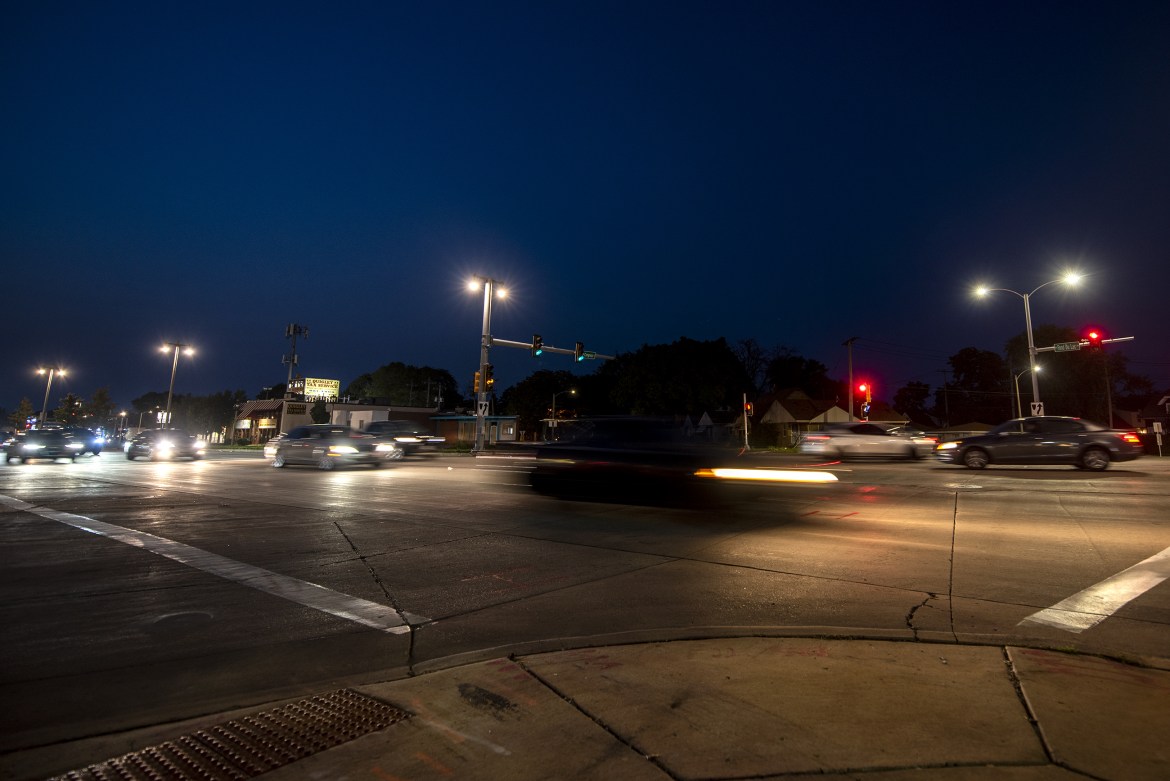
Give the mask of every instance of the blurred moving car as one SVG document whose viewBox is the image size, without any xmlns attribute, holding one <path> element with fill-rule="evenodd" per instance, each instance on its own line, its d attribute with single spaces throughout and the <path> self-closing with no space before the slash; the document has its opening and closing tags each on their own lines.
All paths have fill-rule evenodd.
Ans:
<svg viewBox="0 0 1170 781">
<path fill-rule="evenodd" d="M 287 433 L 279 433 L 272 437 L 264 444 L 263 452 L 265 458 L 272 458 L 276 453 L 279 442 L 287 438 Z"/>
<path fill-rule="evenodd" d="M 1106 470 L 1110 463 L 1136 459 L 1144 453 L 1137 432 L 1113 429 L 1076 417 L 1038 416 L 1013 419 L 999 425 L 985 434 L 938 444 L 935 453 L 938 461 L 980 470 L 990 464 L 1019 465 L 1069 465 L 1092 471 Z"/>
<path fill-rule="evenodd" d="M 314 465 L 323 470 L 330 470 L 340 465 L 367 464 L 376 468 L 389 461 L 403 458 L 403 451 L 393 440 L 387 440 L 354 430 L 346 426 L 331 424 L 315 424 L 294 428 L 283 437 L 275 440 L 271 457 L 272 466 L 278 468 L 293 464 L 307 464 Z"/>
<path fill-rule="evenodd" d="M 385 421 L 374 421 L 368 424 L 363 432 L 382 438 L 394 441 L 402 450 L 405 455 L 411 456 L 434 450 L 445 443 L 445 438 L 426 431 L 425 427 L 412 421 L 402 420 L 389 420 Z"/>
<path fill-rule="evenodd" d="M 87 452 L 97 455 L 101 453 L 107 441 L 101 432 L 80 426 L 66 425 L 51 421 L 40 426 L 38 430 L 57 430 L 62 431 L 76 440 L 82 442 L 84 446 L 79 456 Z"/>
<path fill-rule="evenodd" d="M 3 448 L 8 463 L 21 462 L 27 463 L 37 459 L 46 460 L 68 459 L 72 462 L 83 451 L 85 443 L 61 429 L 38 429 L 15 433 L 3 443 Z"/>
<path fill-rule="evenodd" d="M 197 460 L 203 458 L 206 442 L 181 429 L 174 428 L 170 429 L 143 430 L 125 443 L 124 449 L 127 459 L 133 460 L 142 456 L 152 460 L 165 460 L 186 459 Z"/>
<path fill-rule="evenodd" d="M 831 473 L 796 469 L 787 470 L 766 468 L 738 456 L 735 450 L 711 446 L 689 440 L 673 421 L 650 418 L 598 418 L 567 421 L 561 427 L 561 439 L 538 447 L 535 467 L 530 474 L 530 486 L 538 492 L 564 498 L 698 505 L 753 497 L 767 486 L 782 483 L 811 485 L 837 482 Z"/>
<path fill-rule="evenodd" d="M 918 459 L 927 457 L 934 451 L 937 440 L 916 429 L 902 425 L 862 421 L 844 424 L 832 424 L 819 431 L 806 434 L 799 445 L 802 453 L 833 459 L 869 458 L 895 458 Z"/>
</svg>

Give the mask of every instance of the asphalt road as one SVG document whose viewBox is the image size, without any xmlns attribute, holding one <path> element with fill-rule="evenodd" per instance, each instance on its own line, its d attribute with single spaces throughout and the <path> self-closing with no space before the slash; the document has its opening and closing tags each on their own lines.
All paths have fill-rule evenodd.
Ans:
<svg viewBox="0 0 1170 781">
<path fill-rule="evenodd" d="M 306 468 L 272 469 L 258 457 L 216 457 L 197 463 L 129 463 L 117 452 L 72 463 L 0 465 L 0 542 L 5 552 L 0 578 L 0 619 L 5 627 L 0 679 L 0 779 L 9 758 L 146 726 L 356 683 L 391 679 L 471 660 L 522 652 L 649 639 L 752 635 L 885 636 L 1072 649 L 1170 664 L 1170 552 L 1170 459 L 1145 458 L 1096 475 L 1065 468 L 1002 468 L 975 472 L 928 462 L 849 464 L 834 468 L 842 481 L 830 487 L 779 487 L 773 495 L 728 509 L 700 510 L 558 500 L 531 494 L 523 460 L 452 457 L 330 472 Z M 112 754 L 107 738 L 95 760 Z"/>
</svg>

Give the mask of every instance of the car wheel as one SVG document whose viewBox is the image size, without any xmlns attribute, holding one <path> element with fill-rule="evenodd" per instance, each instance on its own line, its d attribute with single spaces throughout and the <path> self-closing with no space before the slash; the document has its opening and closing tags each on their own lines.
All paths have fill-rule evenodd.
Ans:
<svg viewBox="0 0 1170 781">
<path fill-rule="evenodd" d="M 335 460 L 325 455 L 324 457 L 320 458 L 317 465 L 320 470 L 329 471 L 334 469 L 336 465 Z"/>
<path fill-rule="evenodd" d="M 272 467 L 277 468 L 282 468 L 286 465 L 286 461 L 283 455 L 277 453 L 273 458 L 271 463 Z"/>
<path fill-rule="evenodd" d="M 405 453 L 403 450 L 395 450 L 390 453 L 387 457 L 388 460 L 392 460 L 396 461 L 404 459 Z"/>
<path fill-rule="evenodd" d="M 1081 463 L 1085 469 L 1092 471 L 1102 471 L 1108 468 L 1110 462 L 1110 458 L 1108 452 L 1101 448 L 1094 447 L 1087 450 L 1082 456 Z"/>
<path fill-rule="evenodd" d="M 907 450 L 906 456 L 910 460 L 916 460 L 920 458 L 917 448 L 911 445 Z"/>
<path fill-rule="evenodd" d="M 989 462 L 989 457 L 986 451 L 976 448 L 966 452 L 963 458 L 963 462 L 965 466 L 971 469 L 983 469 Z"/>
<path fill-rule="evenodd" d="M 132 452 L 127 452 L 126 454 L 126 458 L 131 461 L 135 460 L 135 456 Z"/>
<path fill-rule="evenodd" d="M 371 462 L 371 467 L 375 469 L 377 469 L 381 467 L 382 466 L 382 462 L 378 461 L 373 461 L 375 462 Z"/>
</svg>

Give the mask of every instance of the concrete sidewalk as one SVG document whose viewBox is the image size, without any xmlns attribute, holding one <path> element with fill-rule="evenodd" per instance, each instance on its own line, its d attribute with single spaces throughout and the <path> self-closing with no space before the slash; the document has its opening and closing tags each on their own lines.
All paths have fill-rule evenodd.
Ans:
<svg viewBox="0 0 1170 781">
<path fill-rule="evenodd" d="M 1015 647 L 939 644 L 891 640 L 741 637 L 607 646 L 502 658 L 247 711 L 89 743 L 88 756 L 135 753 L 79 771 L 67 778 L 152 777 L 114 774 L 114 764 L 162 766 L 158 778 L 397 779 L 750 779 L 806 776 L 859 779 L 1107 779 L 1170 779 L 1170 670 L 1136 666 L 1097 657 Z M 204 776 L 183 769 L 184 752 L 202 764 L 240 767 L 236 777 L 221 769 Z M 4 778 L 33 778 L 34 768 L 9 766 Z"/>
</svg>

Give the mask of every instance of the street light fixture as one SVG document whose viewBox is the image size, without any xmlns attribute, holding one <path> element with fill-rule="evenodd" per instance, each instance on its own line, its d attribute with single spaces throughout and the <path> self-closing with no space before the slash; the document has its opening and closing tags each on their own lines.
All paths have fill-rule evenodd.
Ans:
<svg viewBox="0 0 1170 781">
<path fill-rule="evenodd" d="M 489 395 L 486 380 L 488 376 L 489 354 L 492 341 L 491 332 L 492 297 L 503 299 L 507 296 L 507 291 L 494 279 L 484 277 L 474 276 L 468 281 L 468 290 L 477 291 L 482 288 L 484 293 L 483 318 L 481 340 L 479 373 L 485 380 L 481 385 L 477 395 L 476 430 L 473 452 L 479 452 L 484 449 L 486 429 L 486 417 Z"/>
<path fill-rule="evenodd" d="M 189 356 L 194 354 L 193 348 L 188 344 L 172 342 L 168 342 L 160 347 L 160 352 L 164 353 L 169 352 L 173 349 L 174 356 L 167 402 L 165 421 L 168 427 L 171 422 L 171 410 L 174 384 L 180 350 L 185 354 Z"/>
<path fill-rule="evenodd" d="M 37 428 L 43 428 L 47 412 L 47 404 L 51 386 L 54 375 L 66 376 L 66 372 L 64 369 L 54 368 L 47 369 L 39 368 L 35 371 L 38 375 L 47 374 L 46 390 L 45 391 L 41 414 Z"/>
<path fill-rule="evenodd" d="M 984 297 L 988 294 L 994 292 L 1005 292 L 1013 294 L 1021 298 L 1024 304 L 1029 363 L 1029 368 L 1032 374 L 1033 404 L 1040 405 L 1040 398 L 1038 384 L 1036 358 L 1037 352 L 1034 341 L 1030 308 L 1030 297 L 1046 286 L 1057 283 L 1062 283 L 1074 287 L 1084 276 L 1076 272 L 1068 272 L 1062 277 L 1043 283 L 1028 293 L 1021 293 L 1011 289 L 980 286 L 975 289 L 975 294 L 980 297 Z"/>
<path fill-rule="evenodd" d="M 1021 376 L 1029 372 L 1039 373 L 1042 369 L 1042 366 L 1037 365 L 1034 369 L 1032 368 L 1025 369 L 1017 374 L 1014 374 L 1014 378 L 1016 409 L 1016 417 L 1019 418 L 1023 417 L 1022 415 L 1021 398 L 1018 381 Z"/>
</svg>

